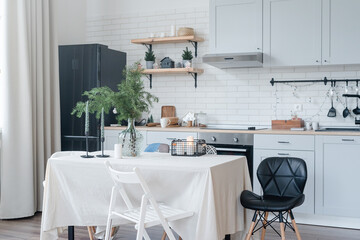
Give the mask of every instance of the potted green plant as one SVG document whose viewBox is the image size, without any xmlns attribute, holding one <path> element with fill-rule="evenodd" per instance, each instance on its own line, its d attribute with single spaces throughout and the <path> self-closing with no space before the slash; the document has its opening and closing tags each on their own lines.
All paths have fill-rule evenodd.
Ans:
<svg viewBox="0 0 360 240">
<path fill-rule="evenodd" d="M 144 58 L 146 62 L 146 68 L 149 69 L 153 69 L 153 65 L 155 61 L 156 58 L 153 51 L 149 49 L 146 53 L 145 51 L 145 58 Z"/>
<path fill-rule="evenodd" d="M 182 59 L 184 60 L 182 61 L 183 65 L 183 67 L 187 67 L 187 65 L 189 65 L 188 67 L 192 66 L 191 65 L 191 60 L 192 62 L 193 57 L 192 52 L 188 50 L 188 48 L 187 46 L 185 50 L 183 50 Z M 186 63 L 189 62 L 190 64 L 188 64 Z"/>
<path fill-rule="evenodd" d="M 99 118 L 101 113 L 101 109 L 104 108 L 104 111 L 107 115 L 112 108 L 116 109 L 116 118 L 119 124 L 123 120 L 128 120 L 128 126 L 126 130 L 122 131 L 119 135 L 119 143 L 122 143 L 123 147 L 123 156 L 136 156 L 140 154 L 141 148 L 142 135 L 135 128 L 135 119 L 140 118 L 143 112 L 148 112 L 152 106 L 153 102 L 158 102 L 158 98 L 150 93 L 144 90 L 144 86 L 141 77 L 143 74 L 143 69 L 138 67 L 139 63 L 137 62 L 131 66 L 126 68 L 124 71 L 125 80 L 118 84 L 118 91 L 114 91 L 107 87 L 103 87 L 95 88 L 89 91 L 85 91 L 83 95 L 88 97 L 89 105 L 89 113 L 96 113 L 96 117 Z M 71 113 L 76 115 L 77 117 L 81 117 L 85 110 L 85 102 L 78 102 Z"/>
</svg>

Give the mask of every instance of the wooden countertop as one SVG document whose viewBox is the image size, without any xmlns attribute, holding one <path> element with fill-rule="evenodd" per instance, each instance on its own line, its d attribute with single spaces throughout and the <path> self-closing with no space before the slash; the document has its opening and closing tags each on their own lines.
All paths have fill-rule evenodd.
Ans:
<svg viewBox="0 0 360 240">
<path fill-rule="evenodd" d="M 226 133 L 242 133 L 263 134 L 298 135 L 324 135 L 347 136 L 360 136 L 360 132 L 352 131 L 301 131 L 279 130 L 266 129 L 262 130 L 231 130 L 207 129 L 195 127 L 166 127 L 168 128 L 155 127 L 137 126 L 136 128 L 141 131 L 148 131 L 171 132 L 203 132 Z M 126 127 L 105 127 L 105 130 L 122 130 L 126 129 Z"/>
</svg>

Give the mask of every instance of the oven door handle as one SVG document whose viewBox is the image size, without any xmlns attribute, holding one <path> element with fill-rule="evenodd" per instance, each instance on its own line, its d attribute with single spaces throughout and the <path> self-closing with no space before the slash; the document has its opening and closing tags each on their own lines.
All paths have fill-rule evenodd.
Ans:
<svg viewBox="0 0 360 240">
<path fill-rule="evenodd" d="M 232 148 L 220 148 L 216 147 L 216 150 L 219 151 L 225 151 L 240 152 L 247 152 L 247 149 Z"/>
</svg>

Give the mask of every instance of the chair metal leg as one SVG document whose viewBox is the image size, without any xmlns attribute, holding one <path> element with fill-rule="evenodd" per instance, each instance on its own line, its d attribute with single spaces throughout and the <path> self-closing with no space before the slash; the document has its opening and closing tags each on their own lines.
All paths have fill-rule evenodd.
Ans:
<svg viewBox="0 0 360 240">
<path fill-rule="evenodd" d="M 267 222 L 267 220 L 269 212 L 265 212 L 264 220 L 263 221 L 263 225 L 261 237 L 261 240 L 264 240 L 265 238 L 266 228 L 264 226 Z"/>
<path fill-rule="evenodd" d="M 256 211 L 255 211 L 252 221 L 249 231 L 246 237 L 246 240 L 250 240 L 251 237 L 254 229 L 257 218 L 257 216 L 258 212 Z"/>
<path fill-rule="evenodd" d="M 284 224 L 282 212 L 279 212 L 279 220 L 280 224 L 281 238 L 282 240 L 286 240 L 285 237 L 285 224 Z"/>
<path fill-rule="evenodd" d="M 297 237 L 298 240 L 301 240 L 301 237 L 296 223 L 293 215 L 292 210 L 289 210 L 290 217 L 292 222 L 293 227 L 295 231 L 295 233 Z"/>
</svg>

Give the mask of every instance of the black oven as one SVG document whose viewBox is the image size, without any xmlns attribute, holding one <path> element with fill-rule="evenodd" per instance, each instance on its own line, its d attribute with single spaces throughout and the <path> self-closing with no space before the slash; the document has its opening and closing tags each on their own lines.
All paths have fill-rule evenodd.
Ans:
<svg viewBox="0 0 360 240">
<path fill-rule="evenodd" d="M 253 184 L 253 149 L 254 135 L 249 133 L 223 133 L 203 132 L 199 132 L 199 139 L 204 139 L 208 145 L 211 145 L 215 147 L 218 155 L 235 155 L 246 156 L 248 165 L 250 178 Z"/>
</svg>

